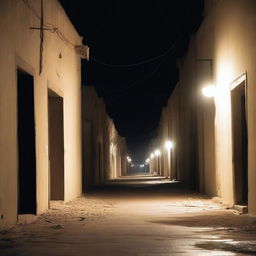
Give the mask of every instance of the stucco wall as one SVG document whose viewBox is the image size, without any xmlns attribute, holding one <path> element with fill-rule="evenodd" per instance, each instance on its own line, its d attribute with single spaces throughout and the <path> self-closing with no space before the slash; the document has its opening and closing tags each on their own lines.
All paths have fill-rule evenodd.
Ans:
<svg viewBox="0 0 256 256">
<path fill-rule="evenodd" d="M 255 28 L 256 20 L 256 2 L 252 0 L 206 0 L 205 18 L 197 32 L 191 39 L 186 55 L 179 62 L 180 77 L 179 82 L 168 101 L 168 108 L 171 131 L 176 130 L 176 134 L 172 135 L 177 153 L 178 178 L 190 182 L 194 175 L 197 175 L 200 190 L 212 196 L 220 196 L 224 202 L 231 205 L 235 203 L 233 160 L 233 143 L 231 111 L 231 90 L 242 81 L 247 85 L 247 114 L 248 136 L 248 191 L 249 200 L 248 205 L 250 213 L 256 214 L 256 204 L 255 200 L 256 190 L 255 182 L 256 174 L 256 161 L 254 156 L 256 152 L 255 134 L 255 90 L 256 76 L 255 72 L 256 62 L 256 53 L 255 48 L 256 32 Z M 216 86 L 216 97 L 205 99 L 201 93 L 201 89 L 210 83 Z M 195 171 L 188 171 L 194 165 Z"/>
<path fill-rule="evenodd" d="M 36 136 L 37 189 L 37 212 L 40 213 L 48 207 L 48 139 L 47 88 L 51 89 L 64 98 L 64 137 L 65 159 L 65 200 L 69 200 L 81 194 L 81 128 L 80 113 L 81 109 L 80 102 L 80 56 L 76 54 L 74 47 L 61 40 L 56 34 L 45 31 L 43 58 L 43 71 L 39 76 L 39 53 L 40 39 L 38 30 L 30 30 L 30 26 L 39 27 L 40 21 L 22 0 L 2 0 L 0 4 L 0 28 L 1 32 L 0 51 L 0 125 L 0 161 L 1 165 L 0 180 L 0 212 L 4 215 L 0 222 L 1 226 L 15 224 L 17 217 L 17 174 L 18 170 L 17 147 L 17 91 L 16 70 L 18 66 L 34 77 L 35 124 Z M 54 0 L 44 0 L 44 7 L 45 19 L 59 28 L 67 38 L 75 44 L 80 45 L 81 40 L 58 2 Z M 40 12 L 40 0 L 28 1 L 39 14 Z"/>
<path fill-rule="evenodd" d="M 104 184 L 107 180 L 116 178 L 126 173 L 126 159 L 127 151 L 125 138 L 120 137 L 115 127 L 113 120 L 107 114 L 105 105 L 102 99 L 99 98 L 93 86 L 82 86 L 82 103 L 83 137 L 83 174 L 85 187 L 92 187 L 96 185 Z M 101 149 L 99 154 L 99 146 Z M 89 125 L 91 129 L 88 129 Z"/>
<path fill-rule="evenodd" d="M 221 189 L 221 196 L 228 202 L 234 202 L 233 186 L 232 145 L 231 120 L 230 84 L 245 72 L 247 72 L 247 81 L 248 89 L 247 93 L 248 119 L 248 137 L 249 143 L 248 148 L 249 156 L 248 154 L 249 194 L 249 212 L 256 215 L 256 204 L 255 200 L 256 190 L 255 182 L 256 174 L 256 163 L 254 155 L 256 150 L 255 143 L 255 90 L 256 76 L 255 72 L 256 62 L 256 54 L 255 50 L 256 36 L 255 23 L 256 25 L 256 2 L 252 0 L 237 0 L 235 1 L 227 0 L 219 3 L 217 7 L 209 15 L 209 19 L 214 19 L 214 43 L 215 47 L 214 52 L 214 79 L 219 91 L 215 99 L 216 111 L 216 124 L 217 162 L 218 173 L 224 176 L 220 177 Z"/>
</svg>

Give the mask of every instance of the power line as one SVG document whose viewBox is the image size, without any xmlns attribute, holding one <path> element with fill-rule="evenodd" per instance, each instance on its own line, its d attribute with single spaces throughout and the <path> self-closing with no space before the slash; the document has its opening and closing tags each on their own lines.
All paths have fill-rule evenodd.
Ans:
<svg viewBox="0 0 256 256">
<path fill-rule="evenodd" d="M 159 55 L 146 60 L 131 64 L 112 64 L 106 63 L 100 60 L 94 59 L 96 58 L 90 57 L 90 59 L 91 61 L 96 63 L 102 65 L 115 68 L 125 68 L 137 66 L 142 65 L 153 62 L 161 58 L 166 56 L 174 47 L 176 45 L 177 41 L 174 42 L 165 52 Z"/>
<path fill-rule="evenodd" d="M 110 94 L 110 96 L 113 92 L 113 94 L 118 93 L 122 93 L 123 95 L 127 92 L 126 91 L 132 88 L 143 81 L 150 78 L 151 76 L 152 78 L 155 74 L 157 72 L 164 61 L 164 60 L 165 59 L 161 60 L 159 64 L 153 69 L 153 71 L 141 78 L 132 83 L 124 88 L 121 88 L 116 90 L 112 90 Z M 177 43 L 177 41 L 175 41 L 172 46 L 168 49 L 168 53 L 172 50 L 173 50 Z M 165 56 L 167 55 L 166 53 Z M 163 55 L 162 57 L 164 57 Z"/>
<path fill-rule="evenodd" d="M 157 72 L 160 67 L 162 63 L 161 61 L 158 65 L 157 64 L 153 71 L 141 78 L 132 83 L 126 87 L 124 88 L 122 88 L 118 90 L 112 91 L 112 92 L 116 93 L 121 92 L 119 93 L 123 93 L 130 89 L 134 87 L 138 84 L 147 79 L 151 77 Z"/>
<path fill-rule="evenodd" d="M 43 20 L 44 27 L 48 29 L 51 33 L 55 33 L 60 39 L 73 47 L 77 46 L 76 45 L 66 37 L 63 33 L 58 27 L 51 23 L 45 20 Z M 42 19 L 41 15 L 39 15 L 37 11 L 33 8 L 29 1 L 30 0 L 22 0 L 26 5 L 32 12 L 36 18 L 40 20 Z"/>
</svg>

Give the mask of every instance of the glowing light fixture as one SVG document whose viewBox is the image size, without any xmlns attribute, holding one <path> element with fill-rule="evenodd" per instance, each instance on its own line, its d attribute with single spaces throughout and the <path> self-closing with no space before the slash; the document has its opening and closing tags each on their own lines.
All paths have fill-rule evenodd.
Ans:
<svg viewBox="0 0 256 256">
<path fill-rule="evenodd" d="M 127 161 L 130 162 L 131 162 L 131 159 L 128 155 L 127 157 Z"/>
<path fill-rule="evenodd" d="M 154 153 L 151 153 L 150 158 L 153 159 L 154 159 L 155 156 Z"/>
<path fill-rule="evenodd" d="M 160 150 L 156 149 L 158 150 L 155 150 L 154 154 L 157 156 L 159 156 L 161 154 Z"/>
<path fill-rule="evenodd" d="M 202 93 L 205 97 L 209 97 L 210 98 L 215 96 L 216 94 L 216 86 L 212 85 L 209 85 L 203 88 L 202 89 Z"/>
<path fill-rule="evenodd" d="M 169 140 L 165 142 L 165 147 L 167 150 L 171 150 L 169 149 L 173 148 L 173 142 Z"/>
<path fill-rule="evenodd" d="M 148 157 L 146 160 L 146 163 L 149 163 L 150 161 L 150 159 Z"/>
</svg>

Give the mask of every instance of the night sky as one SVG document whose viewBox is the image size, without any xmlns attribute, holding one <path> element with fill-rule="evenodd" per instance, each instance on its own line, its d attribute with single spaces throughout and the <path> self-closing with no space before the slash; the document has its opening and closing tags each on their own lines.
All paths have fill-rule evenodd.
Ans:
<svg viewBox="0 0 256 256">
<path fill-rule="evenodd" d="M 94 85 L 98 95 L 104 99 L 109 114 L 113 119 L 120 135 L 126 137 L 129 149 L 133 158 L 138 162 L 145 161 L 148 143 L 155 136 L 162 108 L 165 104 L 178 79 L 178 72 L 176 64 L 176 59 L 183 56 L 186 50 L 189 37 L 198 27 L 202 21 L 203 9 L 203 0 L 157 0 L 153 1 L 137 0 L 115 0 L 103 1 L 96 0 L 92 1 L 80 0 L 73 1 L 67 0 L 60 0 L 63 6 L 79 34 L 84 37 L 84 43 L 90 47 L 90 62 L 82 61 L 82 79 L 83 85 Z"/>
</svg>

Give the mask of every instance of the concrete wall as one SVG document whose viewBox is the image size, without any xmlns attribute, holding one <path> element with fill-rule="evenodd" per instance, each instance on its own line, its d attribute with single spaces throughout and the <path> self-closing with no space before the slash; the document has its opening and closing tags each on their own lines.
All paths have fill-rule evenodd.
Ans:
<svg viewBox="0 0 256 256">
<path fill-rule="evenodd" d="M 227 203 L 234 203 L 234 180 L 232 158 L 232 144 L 231 113 L 231 93 L 233 85 L 239 85 L 237 78 L 246 79 L 247 89 L 247 105 L 248 139 L 249 143 L 248 148 L 248 164 L 249 200 L 248 204 L 250 213 L 256 214 L 256 204 L 255 200 L 256 190 L 255 182 L 256 174 L 255 167 L 256 163 L 254 155 L 256 150 L 254 132 L 255 134 L 255 88 L 256 76 L 255 72 L 256 64 L 255 53 L 256 33 L 255 29 L 256 13 L 256 2 L 252 0 L 240 1 L 242 0 L 230 1 L 221 1 L 212 11 L 207 18 L 214 20 L 214 79 L 218 92 L 215 98 L 216 114 L 216 125 L 215 129 L 216 139 L 216 157 L 217 173 L 219 177 L 220 195 Z M 247 76 L 240 76 L 246 72 Z"/>
<path fill-rule="evenodd" d="M 42 63 L 43 69 L 39 76 L 40 35 L 38 30 L 30 30 L 30 27 L 40 27 L 40 21 L 33 11 L 29 9 L 24 0 L 1 0 L 0 5 L 0 28 L 1 32 L 0 49 L 0 142 L 0 212 L 2 216 L 0 225 L 5 227 L 14 224 L 17 219 L 17 178 L 18 171 L 17 128 L 17 67 L 19 67 L 34 77 L 35 126 L 36 138 L 36 167 L 37 185 L 36 190 L 37 214 L 48 208 L 49 195 L 48 159 L 48 112 L 47 108 L 48 88 L 49 88 L 64 99 L 64 115 L 65 181 L 65 200 L 69 200 L 81 194 L 81 143 L 80 68 L 80 56 L 76 53 L 74 46 L 60 39 L 56 33 L 45 31 Z M 66 37 L 75 45 L 81 45 L 81 39 L 67 17 L 63 9 L 56 0 L 44 0 L 44 12 L 45 20 L 60 29 Z M 29 0 L 30 5 L 40 14 L 40 0 Z"/>
<path fill-rule="evenodd" d="M 186 55 L 186 56 L 178 61 L 178 65 L 180 70 L 180 80 L 169 99 L 165 108 L 163 108 L 161 120 L 159 125 L 157 142 L 156 144 L 161 151 L 161 157 L 162 169 L 159 174 L 162 175 L 167 176 L 173 179 L 177 179 L 190 188 L 197 189 L 199 181 L 198 166 L 198 156 L 197 125 L 196 112 L 197 108 L 196 93 L 194 89 L 194 85 L 196 82 L 195 39 L 193 36 Z M 173 142 L 174 146 L 168 154 L 164 144 L 167 140 L 171 140 Z"/>
<path fill-rule="evenodd" d="M 109 159 L 110 163 L 109 164 L 110 168 L 108 171 L 108 176 L 107 174 L 108 179 L 114 179 L 123 175 L 121 174 L 127 172 L 126 168 L 127 168 L 126 164 L 121 164 L 125 162 L 126 162 L 127 150 L 126 143 L 125 139 L 121 137 L 115 127 L 113 120 L 110 118 L 108 118 L 108 134 L 109 136 L 107 140 L 110 144 L 109 145 L 110 155 Z"/>
<path fill-rule="evenodd" d="M 167 108 L 171 133 L 170 137 L 175 143 L 175 155 L 178 174 L 178 179 L 212 196 L 220 196 L 225 203 L 233 205 L 236 201 L 235 191 L 234 158 L 233 150 L 234 140 L 234 135 L 232 131 L 232 117 L 231 92 L 239 85 L 244 84 L 246 89 L 246 105 L 248 136 L 248 205 L 250 214 L 256 214 L 256 203 L 255 199 L 256 191 L 256 161 L 254 156 L 256 152 L 256 146 L 254 133 L 256 124 L 255 115 L 256 107 L 255 103 L 256 63 L 256 53 L 255 49 L 256 37 L 256 2 L 252 0 L 206 0 L 205 18 L 197 32 L 191 39 L 186 55 L 179 62 L 180 77 L 179 82 L 169 99 Z M 216 94 L 214 98 L 204 98 L 200 90 L 210 83 L 216 85 Z"/>
<path fill-rule="evenodd" d="M 116 129 L 113 120 L 108 115 L 103 100 L 99 98 L 93 86 L 82 86 L 82 102 L 83 144 L 83 178 L 84 190 L 89 187 L 102 184 L 110 179 L 113 179 L 126 174 L 127 169 L 126 160 L 127 151 L 125 138 L 120 137 Z"/>
</svg>

